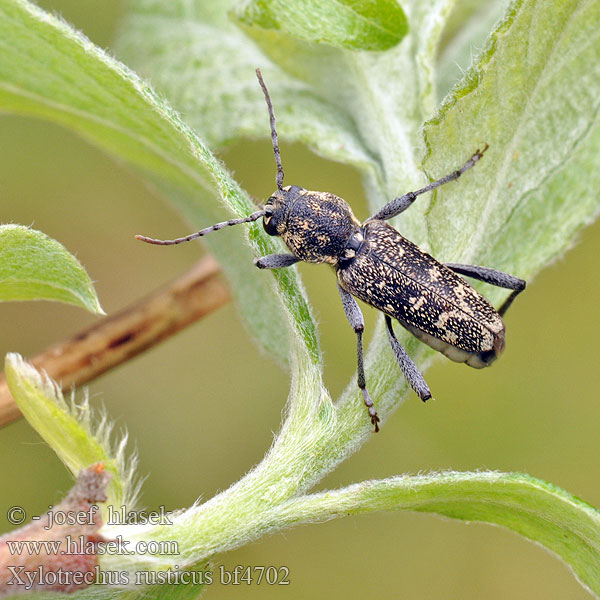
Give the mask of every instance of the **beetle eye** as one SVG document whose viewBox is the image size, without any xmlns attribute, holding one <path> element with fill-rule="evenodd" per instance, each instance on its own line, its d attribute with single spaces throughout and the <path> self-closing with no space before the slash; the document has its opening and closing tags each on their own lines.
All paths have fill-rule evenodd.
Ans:
<svg viewBox="0 0 600 600">
<path fill-rule="evenodd" d="M 273 219 L 273 214 L 268 214 L 263 217 L 263 226 L 265 231 L 268 235 L 275 236 L 280 235 L 277 231 L 276 225 Z"/>
</svg>

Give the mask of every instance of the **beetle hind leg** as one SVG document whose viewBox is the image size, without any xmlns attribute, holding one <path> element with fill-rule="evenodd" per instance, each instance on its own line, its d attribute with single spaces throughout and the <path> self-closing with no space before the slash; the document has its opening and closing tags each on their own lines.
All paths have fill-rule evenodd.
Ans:
<svg viewBox="0 0 600 600">
<path fill-rule="evenodd" d="M 379 430 L 378 424 L 380 420 L 378 416 L 372 400 L 366 386 L 366 381 L 364 371 L 363 357 L 362 330 L 359 331 L 356 331 L 357 339 L 357 369 L 358 373 L 357 380 L 357 384 L 362 393 L 364 403 L 368 411 L 371 423 L 375 427 L 374 431 L 376 434 Z"/>
<path fill-rule="evenodd" d="M 363 349 L 362 336 L 364 329 L 364 318 L 359 306 L 352 296 L 338 284 L 338 289 L 346 316 L 350 324 L 353 328 L 357 337 L 357 384 L 362 393 L 364 402 L 368 410 L 369 416 L 375 432 L 379 432 L 379 426 L 378 424 L 380 420 L 378 416 L 372 400 L 366 387 L 366 380 L 364 370 Z"/>
<path fill-rule="evenodd" d="M 457 273 L 502 288 L 513 290 L 498 310 L 499 316 L 503 316 L 514 300 L 526 287 L 526 282 L 512 275 L 491 268 L 479 266 L 451 263 L 445 263 L 445 266 Z"/>
<path fill-rule="evenodd" d="M 412 388 L 421 399 L 425 402 L 431 398 L 431 394 L 428 386 L 419 370 L 397 339 L 393 330 L 391 318 L 387 315 L 385 317 L 388 337 L 397 361 L 405 377 Z"/>
</svg>

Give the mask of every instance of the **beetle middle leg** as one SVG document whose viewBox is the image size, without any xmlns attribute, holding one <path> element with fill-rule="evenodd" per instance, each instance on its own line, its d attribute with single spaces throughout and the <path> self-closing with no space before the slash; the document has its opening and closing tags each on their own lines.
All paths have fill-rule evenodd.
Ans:
<svg viewBox="0 0 600 600">
<path fill-rule="evenodd" d="M 254 260 L 254 265 L 261 269 L 272 269 L 288 267 L 300 261 L 301 260 L 291 254 L 272 254 Z"/>
<path fill-rule="evenodd" d="M 525 281 L 509 274 L 491 268 L 473 265 L 469 265 L 452 263 L 445 263 L 445 266 L 457 273 L 499 287 L 512 290 L 513 291 L 498 310 L 499 316 L 503 316 L 514 300 L 526 287 Z"/>
<path fill-rule="evenodd" d="M 359 306 L 352 296 L 338 284 L 338 289 L 346 316 L 350 324 L 353 328 L 357 336 L 357 384 L 362 393 L 364 402 L 368 410 L 371 422 L 375 427 L 375 432 L 379 432 L 379 418 L 373 403 L 366 387 L 366 382 L 364 370 L 363 349 L 362 336 L 364 329 L 364 318 Z"/>
<path fill-rule="evenodd" d="M 462 167 L 416 191 L 408 193 L 391 201 L 382 208 L 374 215 L 370 217 L 367 221 L 376 220 L 387 220 L 396 216 L 409 208 L 419 195 L 423 194 L 449 182 L 458 179 L 463 173 L 471 168 L 482 158 L 483 154 L 488 148 L 488 144 L 485 144 L 483 150 L 477 150 L 467 162 Z"/>
<path fill-rule="evenodd" d="M 385 314 L 385 319 L 389 340 L 395 355 L 397 361 L 411 387 L 424 402 L 431 398 L 431 394 L 427 384 L 423 376 L 397 339 L 393 330 L 391 318 Z"/>
</svg>

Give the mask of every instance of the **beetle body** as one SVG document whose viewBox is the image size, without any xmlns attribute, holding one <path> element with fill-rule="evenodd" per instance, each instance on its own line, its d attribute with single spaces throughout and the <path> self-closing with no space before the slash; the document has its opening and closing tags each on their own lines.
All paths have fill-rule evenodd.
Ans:
<svg viewBox="0 0 600 600">
<path fill-rule="evenodd" d="M 266 214 L 263 221 L 267 234 L 280 236 L 297 259 L 307 262 L 331 264 L 336 270 L 338 283 L 347 292 L 395 319 L 419 339 L 452 360 L 477 368 L 488 366 L 504 349 L 505 328 L 502 318 L 489 302 L 461 277 L 426 253 L 383 220 L 369 220 L 361 225 L 344 199 L 330 193 L 310 191 L 296 186 L 287 186 L 273 194 L 265 206 Z"/>
<path fill-rule="evenodd" d="M 345 290 L 395 319 L 419 339 L 455 362 L 465 362 L 476 369 L 488 366 L 504 349 L 505 328 L 502 318 L 489 302 L 461 277 L 426 253 L 385 222 L 374 220 L 366 223 L 359 231 L 364 240 L 353 259 L 343 261 L 337 270 L 338 281 Z"/>
</svg>

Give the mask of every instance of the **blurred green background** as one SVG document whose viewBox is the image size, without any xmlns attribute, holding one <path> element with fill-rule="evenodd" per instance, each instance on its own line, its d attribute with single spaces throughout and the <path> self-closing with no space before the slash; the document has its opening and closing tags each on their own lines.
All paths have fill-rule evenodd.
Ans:
<svg viewBox="0 0 600 600">
<path fill-rule="evenodd" d="M 335 487 L 366 479 L 441 469 L 522 471 L 554 483 L 600 507 L 600 486 L 597 475 L 600 458 L 598 385 L 600 381 L 598 254 L 600 250 L 600 225 L 589 226 L 566 257 L 542 272 L 508 313 L 508 349 L 493 369 L 478 371 L 441 359 L 426 375 L 436 400 L 425 406 L 413 396 L 386 423 L 381 433 L 323 482 L 323 487 Z M 182 508 L 229 486 L 261 459 L 278 427 L 288 388 L 287 375 L 258 353 L 231 303 L 165 343 L 94 382 L 89 388 L 94 406 L 104 405 L 118 428 L 127 428 L 140 456 L 140 472 L 146 475 L 141 504 L 150 507 Z M 317 597 L 486 598 L 589 598 L 564 565 L 540 548 L 502 529 L 406 513 L 393 513 L 351 518 L 287 531 L 218 557 L 215 565 L 287 565 L 290 570 L 290 586 L 223 586 L 215 582 L 205 594 L 213 598 L 303 598 L 309 594 Z M 109 315 L 188 269 L 203 251 L 200 243 L 157 251 L 134 240 L 136 232 L 165 237 L 187 234 L 189 229 L 136 174 L 64 129 L 39 121 L 0 116 L 0 220 L 34 226 L 63 243 L 86 267 Z M 0 533 L 11 529 L 5 517 L 7 507 L 22 504 L 30 515 L 42 513 L 71 487 L 71 479 L 62 465 L 23 420 L 0 430 Z M 96 318 L 72 307 L 42 302 L 1 304 L 1 351 L 30 355 L 94 322 Z M 355 373 L 354 337 L 344 318 L 330 270 L 303 264 L 301 269 L 318 316 L 326 360 L 325 378 L 335 398 Z M 367 216 L 359 178 L 352 170 L 319 159 L 301 147 L 282 142 L 287 180 L 314 189 L 331 190 L 349 200 L 360 219 Z M 123 7 L 121 0 L 46 0 L 39 5 L 58 12 L 101 46 L 109 47 Z M 258 198 L 266 198 L 274 189 L 274 165 L 268 140 L 240 142 L 220 154 L 244 187 Z M 374 310 L 365 309 L 368 325 L 374 323 Z"/>
</svg>

